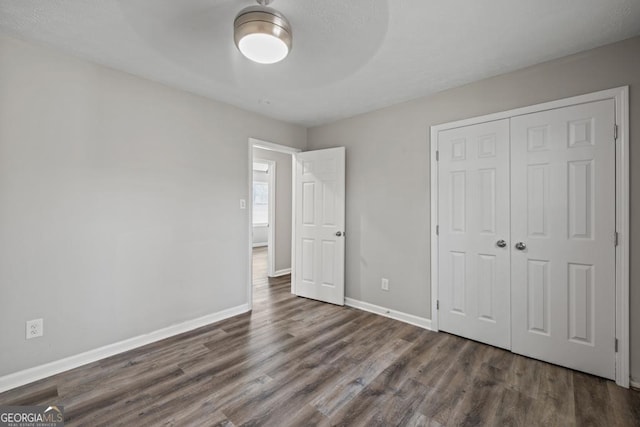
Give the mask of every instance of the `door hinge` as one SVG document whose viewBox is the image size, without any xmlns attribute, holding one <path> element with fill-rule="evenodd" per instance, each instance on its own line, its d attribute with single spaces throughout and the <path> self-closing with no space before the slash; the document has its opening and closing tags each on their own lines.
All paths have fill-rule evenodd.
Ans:
<svg viewBox="0 0 640 427">
<path fill-rule="evenodd" d="M 614 347 L 616 354 L 618 351 L 618 340 L 616 337 Z"/>
<path fill-rule="evenodd" d="M 439 150 L 436 150 L 435 157 L 436 157 L 436 161 L 439 161 Z"/>
<path fill-rule="evenodd" d="M 618 246 L 619 242 L 619 234 L 616 230 L 616 232 L 614 232 L 614 246 Z"/>
<path fill-rule="evenodd" d="M 436 235 L 439 235 L 439 225 L 436 225 Z"/>
<path fill-rule="evenodd" d="M 614 126 L 614 141 L 618 139 L 618 126 L 616 123 Z"/>
<path fill-rule="evenodd" d="M 439 300 L 437 300 L 436 303 L 436 309 L 439 310 Z"/>
</svg>

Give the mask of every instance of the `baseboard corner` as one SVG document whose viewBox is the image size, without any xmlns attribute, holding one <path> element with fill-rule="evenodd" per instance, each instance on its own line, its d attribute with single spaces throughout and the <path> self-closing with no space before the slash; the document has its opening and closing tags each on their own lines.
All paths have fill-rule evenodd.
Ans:
<svg viewBox="0 0 640 427">
<path fill-rule="evenodd" d="M 345 305 L 351 307 L 369 312 L 393 319 L 429 330 L 432 330 L 431 325 L 431 320 L 429 319 L 402 312 L 384 307 L 362 301 L 347 297 L 345 297 Z"/>
<path fill-rule="evenodd" d="M 291 273 L 291 268 L 285 268 L 287 269 L 283 269 L 275 271 L 273 275 L 269 277 L 278 277 L 286 275 Z"/>
</svg>

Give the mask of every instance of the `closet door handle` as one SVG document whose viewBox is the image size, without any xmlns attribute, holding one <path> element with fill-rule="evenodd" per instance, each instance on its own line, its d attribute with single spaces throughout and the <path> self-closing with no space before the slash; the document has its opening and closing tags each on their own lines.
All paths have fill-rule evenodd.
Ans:
<svg viewBox="0 0 640 427">
<path fill-rule="evenodd" d="M 507 246 L 507 245 L 506 241 L 501 239 L 496 242 L 496 245 L 501 248 L 503 248 Z"/>
<path fill-rule="evenodd" d="M 522 251 L 526 249 L 526 244 L 522 242 L 517 242 L 515 246 L 516 249 Z"/>
</svg>

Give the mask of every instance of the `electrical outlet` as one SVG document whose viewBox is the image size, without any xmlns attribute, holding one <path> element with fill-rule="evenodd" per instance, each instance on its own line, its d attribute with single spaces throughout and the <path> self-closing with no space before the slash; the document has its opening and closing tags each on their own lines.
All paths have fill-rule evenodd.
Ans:
<svg viewBox="0 0 640 427">
<path fill-rule="evenodd" d="M 240 199 L 240 209 L 246 209 L 246 200 L 244 199 Z"/>
<path fill-rule="evenodd" d="M 389 280 L 385 278 L 382 278 L 381 283 L 381 288 L 382 290 L 389 291 Z"/>
<path fill-rule="evenodd" d="M 33 319 L 35 320 L 30 320 L 26 322 L 26 339 L 29 339 L 38 337 L 43 336 L 43 319 Z"/>
</svg>

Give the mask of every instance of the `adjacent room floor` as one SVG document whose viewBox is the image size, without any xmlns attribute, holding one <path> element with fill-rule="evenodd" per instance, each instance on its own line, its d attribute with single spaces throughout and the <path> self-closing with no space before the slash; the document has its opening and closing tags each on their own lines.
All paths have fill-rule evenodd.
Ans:
<svg viewBox="0 0 640 427">
<path fill-rule="evenodd" d="M 0 405 L 51 404 L 64 405 L 67 425 L 263 425 L 272 426 L 305 425 L 418 425 L 627 426 L 640 425 L 640 393 L 618 387 L 612 382 L 520 356 L 482 344 L 443 333 L 435 333 L 359 310 L 331 305 L 295 297 L 290 294 L 290 276 L 273 279 L 266 278 L 266 249 L 257 249 L 254 260 L 254 309 L 252 313 L 239 316 L 94 363 L 0 394 Z"/>
</svg>

